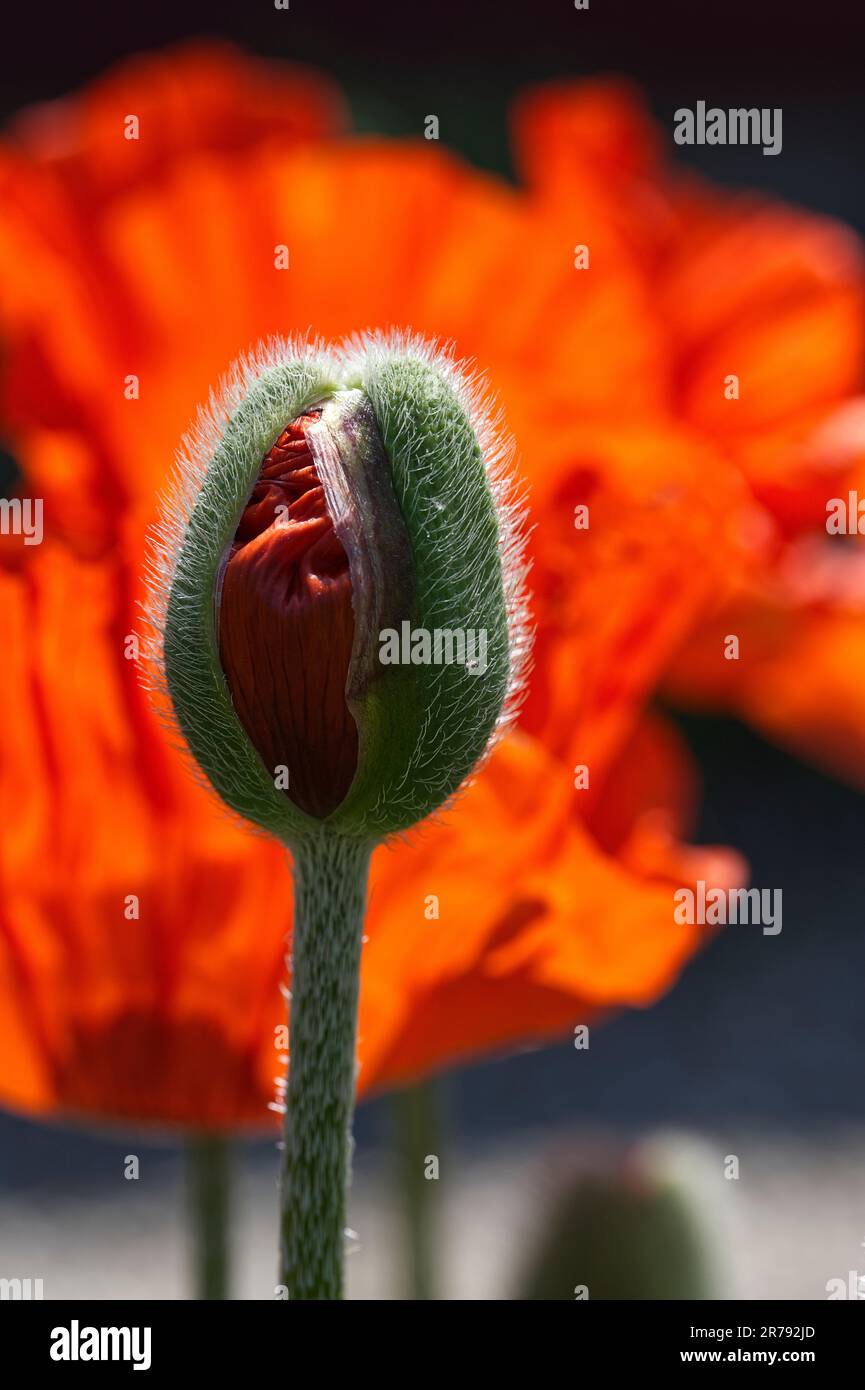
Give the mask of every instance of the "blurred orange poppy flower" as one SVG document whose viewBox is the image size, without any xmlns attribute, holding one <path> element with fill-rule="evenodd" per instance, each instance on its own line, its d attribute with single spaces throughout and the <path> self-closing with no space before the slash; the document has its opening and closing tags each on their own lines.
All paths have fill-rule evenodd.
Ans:
<svg viewBox="0 0 865 1390">
<path fill-rule="evenodd" d="M 658 131 L 632 89 L 620 81 L 549 86 L 524 96 L 515 114 L 515 139 L 521 171 L 536 200 L 583 241 L 583 209 L 610 222 L 613 247 L 628 246 L 650 292 L 664 341 L 661 390 L 666 408 L 734 468 L 749 489 L 755 510 L 741 536 L 750 546 L 714 613 L 690 631 L 669 676 L 668 691 L 692 707 L 738 713 L 766 734 L 848 778 L 865 783 L 865 554 L 860 534 L 839 540 L 827 535 L 827 503 L 855 493 L 865 501 L 865 259 L 862 246 L 848 229 L 828 219 L 787 208 L 758 195 L 721 193 L 666 163 Z M 739 636 L 739 660 L 726 660 L 723 641 L 729 633 Z M 595 268 L 608 249 L 603 241 L 593 253 Z M 737 378 L 738 396 L 724 390 L 731 374 Z"/>
<path fill-rule="evenodd" d="M 645 701 L 684 635 L 732 577 L 716 537 L 741 528 L 751 500 L 711 446 L 658 408 L 663 345 L 633 253 L 602 206 L 595 208 L 597 236 L 610 242 L 608 271 L 578 285 L 557 218 L 504 184 L 423 142 L 337 139 L 340 102 L 321 79 L 253 62 L 222 48 L 197 47 L 129 64 L 85 94 L 21 119 L 0 152 L 0 279 L 3 349 L 2 416 L 29 495 L 44 498 L 46 543 L 33 550 L 6 544 L 0 578 L 0 638 L 9 666 L 0 694 L 0 797 L 7 831 L 0 846 L 0 1096 L 21 1109 L 210 1127 L 264 1123 L 274 1095 L 291 888 L 282 850 L 239 829 L 191 778 L 140 693 L 132 644 L 143 532 L 190 411 L 241 347 L 270 333 L 314 329 L 327 337 L 396 323 L 448 339 L 484 365 L 503 402 L 533 490 L 538 633 L 536 676 L 523 721 L 446 818 L 374 856 L 360 1011 L 361 1091 L 381 1088 L 484 1050 L 549 1038 L 616 1007 L 651 1003 L 697 946 L 700 930 L 673 923 L 671 883 L 739 881 L 744 868 L 735 853 L 680 845 L 695 800 L 694 774 L 671 726 L 644 714 Z M 574 506 L 591 506 L 591 529 L 574 529 Z M 589 789 L 574 789 L 575 766 L 589 767 Z M 128 115 L 139 116 L 139 140 L 123 138 Z"/>
</svg>

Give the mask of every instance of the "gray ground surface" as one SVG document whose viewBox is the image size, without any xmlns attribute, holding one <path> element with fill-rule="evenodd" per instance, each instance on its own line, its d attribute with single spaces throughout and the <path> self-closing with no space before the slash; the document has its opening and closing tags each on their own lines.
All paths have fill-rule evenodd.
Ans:
<svg viewBox="0 0 865 1390">
<path fill-rule="evenodd" d="M 821 1144 L 791 1143 L 787 1137 L 739 1134 L 740 1180 L 724 1180 L 723 1161 L 728 1141 L 662 1135 L 653 1142 L 661 1160 L 686 1191 L 713 1257 L 719 1298 L 827 1299 L 827 1281 L 865 1270 L 865 1133 L 845 1132 Z M 61 1201 L 33 1193 L 0 1203 L 3 1276 L 43 1278 L 45 1297 L 182 1299 L 190 1296 L 182 1185 L 177 1167 L 161 1165 L 153 1177 L 144 1154 L 139 1182 L 127 1182 L 119 1173 L 113 1189 Z M 507 1299 L 549 1189 L 550 1174 L 568 1151 L 577 1157 L 581 1146 L 571 1133 L 506 1147 L 496 1154 L 453 1155 L 442 1164 L 439 1256 L 441 1285 L 451 1299 Z M 350 1298 L 387 1299 L 401 1296 L 398 1258 L 401 1240 L 399 1211 L 384 1155 L 368 1154 L 356 1175 L 350 1219 L 359 1241 L 348 1259 Z M 275 1163 L 250 1154 L 236 1184 L 234 1232 L 236 1296 L 246 1299 L 272 1298 L 275 1239 Z"/>
</svg>

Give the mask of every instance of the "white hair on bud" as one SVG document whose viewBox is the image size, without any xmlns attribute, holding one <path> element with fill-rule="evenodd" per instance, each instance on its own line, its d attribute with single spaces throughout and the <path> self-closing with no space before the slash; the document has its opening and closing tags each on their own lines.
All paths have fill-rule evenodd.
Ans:
<svg viewBox="0 0 865 1390">
<path fill-rule="evenodd" d="M 427 338 L 404 328 L 383 332 L 368 330 L 347 337 L 339 347 L 344 384 L 362 383 L 377 366 L 413 360 L 422 362 L 450 387 L 470 425 L 480 451 L 497 524 L 499 554 L 508 630 L 508 666 L 507 687 L 499 716 L 471 777 L 443 805 L 444 811 L 469 783 L 502 737 L 515 724 L 526 695 L 531 666 L 534 631 L 530 613 L 527 506 L 526 490 L 517 477 L 514 439 L 506 429 L 503 409 L 473 359 L 456 359 L 453 343 Z M 470 466 L 467 437 L 456 430 L 446 442 L 455 479 Z M 418 756 L 406 767 L 403 783 L 407 786 L 415 779 L 425 780 L 421 751 L 430 731 L 427 723 L 418 733 Z M 410 430 L 400 428 L 400 436 L 411 454 Z M 393 799 L 397 789 L 389 789 L 389 799 Z"/>
</svg>

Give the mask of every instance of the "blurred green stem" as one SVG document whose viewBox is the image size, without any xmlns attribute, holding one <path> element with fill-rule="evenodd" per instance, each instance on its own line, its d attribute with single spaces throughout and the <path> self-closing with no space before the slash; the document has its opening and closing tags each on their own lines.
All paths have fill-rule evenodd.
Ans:
<svg viewBox="0 0 865 1390">
<path fill-rule="evenodd" d="M 228 1234 L 230 1187 L 228 1143 L 221 1135 L 201 1134 L 190 1136 L 187 1147 L 187 1180 L 194 1263 L 195 1297 L 200 1300 L 219 1301 L 229 1298 L 229 1238 Z"/>
<path fill-rule="evenodd" d="M 416 1300 L 428 1301 L 437 1299 L 435 1226 L 438 1206 L 438 1171 L 441 1158 L 441 1121 L 436 1083 L 426 1081 L 397 1093 L 393 1099 L 393 1109 L 399 1184 L 402 1196 L 404 1231 L 403 1259 L 406 1297 Z"/>
</svg>

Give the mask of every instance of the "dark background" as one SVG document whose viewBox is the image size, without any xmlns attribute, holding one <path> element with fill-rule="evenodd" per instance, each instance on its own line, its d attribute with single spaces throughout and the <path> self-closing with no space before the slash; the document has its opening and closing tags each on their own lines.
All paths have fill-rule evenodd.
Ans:
<svg viewBox="0 0 865 1390">
<path fill-rule="evenodd" d="M 272 0 L 142 0 L 115 5 L 108 0 L 19 4 L 3 15 L 0 120 L 30 101 L 51 99 L 72 90 L 129 54 L 206 34 L 225 37 L 260 55 L 301 61 L 324 69 L 344 84 L 359 128 L 418 134 L 428 111 L 440 115 L 442 141 L 458 148 L 477 163 L 504 173 L 509 167 L 505 112 L 510 97 L 526 84 L 552 77 L 610 72 L 629 74 L 644 87 L 659 118 L 672 129 L 672 111 L 701 99 L 720 105 L 784 106 L 784 147 L 781 156 L 766 159 L 757 149 L 731 147 L 676 149 L 678 158 L 708 169 L 719 182 L 751 182 L 862 226 L 863 200 L 860 153 L 865 122 L 865 89 L 862 78 L 865 8 L 856 0 L 591 0 L 589 11 L 574 11 L 573 0 L 290 0 L 289 11 L 275 11 Z"/>
<path fill-rule="evenodd" d="M 671 132 L 673 110 L 697 103 L 783 107 L 783 153 L 771 159 L 752 148 L 670 149 L 723 184 L 750 184 L 865 228 L 861 157 L 865 95 L 861 77 L 865 32 L 862 8 L 851 3 L 808 4 L 591 1 L 589 11 L 575 12 L 572 0 L 533 0 L 526 4 L 356 3 L 292 0 L 289 12 L 275 11 L 270 0 L 234 5 L 153 0 L 146 4 L 19 6 L 4 18 L 0 119 L 26 104 L 69 92 L 127 54 L 203 34 L 228 37 L 255 53 L 315 64 L 343 82 L 358 128 L 418 134 L 429 111 L 440 116 L 442 140 L 484 167 L 510 173 L 506 125 L 507 102 L 522 86 L 548 77 L 619 72 L 641 83 L 659 119 Z M 650 1011 L 624 1015 L 593 1031 L 590 1052 L 577 1054 L 569 1044 L 473 1066 L 440 1082 L 453 1133 L 465 1145 L 548 1126 L 609 1124 L 629 1132 L 668 1123 L 723 1135 L 762 1125 L 810 1135 L 865 1117 L 864 803 L 859 793 L 822 777 L 731 722 L 688 719 L 680 724 L 703 769 L 706 795 L 697 839 L 736 845 L 750 858 L 754 884 L 783 888 L 784 924 L 780 937 L 765 937 L 753 928 L 728 928 L 689 966 L 678 986 Z M 128 1144 L 0 1115 L 0 1186 L 18 1188 L 65 1183 L 97 1183 L 114 1177 Z M 356 1127 L 360 1147 L 387 1141 L 388 1102 L 363 1106 Z M 165 1162 L 173 1162 L 177 1151 L 164 1145 Z"/>
</svg>

